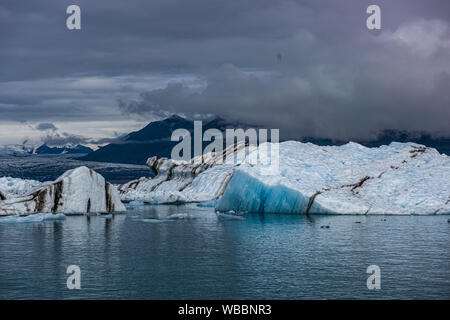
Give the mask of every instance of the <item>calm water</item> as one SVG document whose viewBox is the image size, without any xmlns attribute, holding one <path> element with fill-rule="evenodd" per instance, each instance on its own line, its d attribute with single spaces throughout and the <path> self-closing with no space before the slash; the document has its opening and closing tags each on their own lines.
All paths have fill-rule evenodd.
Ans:
<svg viewBox="0 0 450 320">
<path fill-rule="evenodd" d="M 363 298 L 386 299 L 396 298 L 411 299 L 450 299 L 450 224 L 447 216 L 364 217 L 354 216 L 317 216 L 310 220 L 303 216 L 246 214 L 244 220 L 230 219 L 216 215 L 211 208 L 200 208 L 193 205 L 180 206 L 149 206 L 130 208 L 126 214 L 102 216 L 69 216 L 65 220 L 36 223 L 0 223 L 0 299 L 73 299 L 77 298 L 98 299 L 266 299 L 342 299 Z M 369 291 L 366 286 L 366 267 L 373 264 L 381 267 L 381 291 Z M 67 290 L 66 285 L 66 267 L 73 264 L 81 267 L 81 290 Z M 329 229 L 320 226 L 330 225 Z"/>
</svg>

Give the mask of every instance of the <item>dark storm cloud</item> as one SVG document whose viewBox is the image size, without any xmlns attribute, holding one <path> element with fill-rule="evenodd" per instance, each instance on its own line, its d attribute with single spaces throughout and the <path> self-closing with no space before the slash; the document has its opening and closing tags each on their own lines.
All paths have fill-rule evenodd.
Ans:
<svg viewBox="0 0 450 320">
<path fill-rule="evenodd" d="M 447 73 L 429 74 L 424 70 L 421 74 L 414 74 L 407 65 L 399 66 L 386 61 L 387 65 L 359 68 L 349 66 L 314 66 L 306 69 L 302 75 L 287 72 L 281 73 L 266 73 L 244 72 L 232 65 L 224 65 L 214 72 L 206 76 L 204 89 L 200 91 L 182 82 L 170 82 L 165 88 L 152 90 L 142 93 L 139 99 L 128 102 L 120 101 L 119 106 L 124 113 L 141 114 L 169 112 L 194 116 L 198 114 L 215 114 L 238 121 L 245 119 L 249 122 L 281 129 L 285 137 L 296 138 L 307 135 L 340 139 L 372 138 L 383 129 L 393 129 L 416 131 L 425 131 L 438 135 L 445 135 L 450 133 L 448 124 L 450 119 L 449 79 Z M 401 69 L 394 82 L 389 75 L 396 70 Z"/>
<path fill-rule="evenodd" d="M 344 137 L 366 136 L 383 129 L 425 130 L 432 133 L 449 135 L 450 36 L 449 32 L 450 2 L 446 0 L 346 0 L 336 1 L 298 0 L 256 0 L 240 1 L 194 0 L 76 1 L 82 11 L 82 31 L 68 31 L 65 27 L 65 9 L 73 2 L 48 0 L 34 1 L 4 1 L 0 5 L 0 110 L 3 119 L 17 121 L 24 119 L 44 122 L 62 120 L 120 119 L 119 109 L 127 115 L 164 115 L 169 113 L 192 114 L 211 113 L 278 128 L 293 134 Z M 379 4 L 382 9 L 382 33 L 372 33 L 365 28 L 366 9 L 369 4 Z M 149 74 L 157 74 L 170 82 L 153 83 L 146 89 L 142 88 Z M 194 82 L 184 80 L 186 75 L 196 78 Z M 96 80 L 79 84 L 87 78 Z M 112 85 L 105 80 L 117 79 Z M 126 81 L 119 77 L 132 76 Z M 132 97 L 142 91 L 139 98 Z"/>
<path fill-rule="evenodd" d="M 57 130 L 57 127 L 52 123 L 38 123 L 40 124 L 36 125 L 36 129 L 40 131 L 44 131 L 48 130 L 55 131 Z"/>
</svg>

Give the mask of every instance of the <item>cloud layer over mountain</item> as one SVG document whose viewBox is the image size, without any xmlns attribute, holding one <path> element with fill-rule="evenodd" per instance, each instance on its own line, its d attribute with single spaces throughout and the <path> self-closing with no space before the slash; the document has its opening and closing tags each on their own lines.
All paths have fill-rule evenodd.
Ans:
<svg viewBox="0 0 450 320">
<path fill-rule="evenodd" d="M 82 11 L 82 31 L 70 31 L 65 28 L 65 9 L 71 3 L 44 0 L 37 2 L 3 1 L 0 5 L 0 64 L 0 109 L 2 122 L 28 121 L 39 123 L 103 120 L 117 126 L 125 119 L 152 120 L 170 112 L 193 116 L 208 113 L 279 129 L 289 135 L 313 135 L 322 137 L 349 138 L 369 137 L 382 129 L 401 129 L 450 136 L 450 2 L 445 0 L 376 0 L 321 1 L 267 0 L 227 1 L 208 0 L 108 1 L 76 1 Z M 382 31 L 373 33 L 366 28 L 366 9 L 369 4 L 378 4 L 382 11 Z"/>
</svg>

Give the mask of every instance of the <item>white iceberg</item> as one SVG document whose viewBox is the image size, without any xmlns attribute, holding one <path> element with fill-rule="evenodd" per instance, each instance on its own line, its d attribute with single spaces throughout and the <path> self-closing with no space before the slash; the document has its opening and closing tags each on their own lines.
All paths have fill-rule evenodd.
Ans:
<svg viewBox="0 0 450 320">
<path fill-rule="evenodd" d="M 220 153 L 209 153 L 205 155 L 196 157 L 188 161 L 175 161 L 170 159 L 153 157 L 148 159 L 147 163 L 157 175 L 153 178 L 143 178 L 129 182 L 118 187 L 122 201 L 126 202 L 137 201 L 142 201 L 147 203 L 158 204 L 196 202 L 200 202 L 212 200 L 217 200 L 223 193 L 226 186 L 232 177 L 234 168 L 240 164 L 245 158 L 245 154 L 256 147 L 247 147 L 243 141 L 224 150 Z"/>
<path fill-rule="evenodd" d="M 412 143 L 395 143 L 377 148 L 368 148 L 352 142 L 342 146 L 318 146 L 308 143 L 289 141 L 280 144 L 280 169 L 271 175 L 261 175 L 261 167 L 244 163 L 236 171 L 216 207 L 218 211 L 291 213 L 306 214 L 413 214 L 422 215 L 450 213 L 450 157 L 440 154 L 434 149 Z"/>
<path fill-rule="evenodd" d="M 33 181 L 30 185 L 19 188 L 12 188 L 15 192 L 15 196 L 8 193 L 4 199 L 0 201 L 0 216 L 13 215 L 28 215 L 38 213 L 57 213 L 70 214 L 96 212 L 103 213 L 117 212 L 126 210 L 119 197 L 118 191 L 99 174 L 88 168 L 83 166 L 68 171 L 53 182 L 47 182 L 35 185 Z M 21 185 L 16 180 L 14 185 Z M 24 189 L 28 191 L 23 194 Z M 26 180 L 22 183 L 26 184 Z"/>
<path fill-rule="evenodd" d="M 395 143 L 377 148 L 368 148 L 353 142 L 342 146 L 320 146 L 292 141 L 279 143 L 279 169 L 269 172 L 267 166 L 243 161 L 251 157 L 255 158 L 255 153 L 266 154 L 254 146 L 247 147 L 242 143 L 233 150 L 239 160 L 231 164 L 228 160 L 223 165 L 216 160 L 228 153 L 216 155 L 209 154 L 195 158 L 188 162 L 173 161 L 165 158 L 158 159 L 154 157 L 148 160 L 148 165 L 158 173 L 154 179 L 142 178 L 117 187 L 123 201 L 142 201 L 150 203 L 203 202 L 217 200 L 216 210 L 220 212 L 261 212 L 307 214 L 415 214 L 419 215 L 440 214 L 450 214 L 450 159 L 447 155 L 439 154 L 435 149 L 412 143 Z M 271 149 L 270 143 L 259 147 Z"/>
</svg>

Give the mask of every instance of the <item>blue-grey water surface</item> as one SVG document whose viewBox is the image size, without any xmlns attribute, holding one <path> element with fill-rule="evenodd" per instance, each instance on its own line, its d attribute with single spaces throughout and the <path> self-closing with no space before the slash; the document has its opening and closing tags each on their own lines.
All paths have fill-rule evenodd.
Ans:
<svg viewBox="0 0 450 320">
<path fill-rule="evenodd" d="M 304 216 L 267 214 L 246 214 L 243 219 L 232 219 L 226 216 L 217 216 L 212 208 L 202 208 L 193 205 L 170 205 L 130 207 L 126 214 L 99 216 L 68 216 L 65 220 L 36 223 L 0 223 L 0 299 L 258 299 L 393 299 L 450 299 L 450 224 L 444 216 L 315 216 L 310 219 Z M 68 290 L 66 268 L 74 264 L 81 268 L 81 290 Z M 366 268 L 374 264 L 381 268 L 381 290 L 368 290 Z"/>
</svg>

